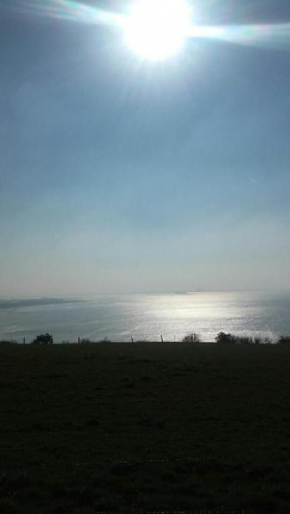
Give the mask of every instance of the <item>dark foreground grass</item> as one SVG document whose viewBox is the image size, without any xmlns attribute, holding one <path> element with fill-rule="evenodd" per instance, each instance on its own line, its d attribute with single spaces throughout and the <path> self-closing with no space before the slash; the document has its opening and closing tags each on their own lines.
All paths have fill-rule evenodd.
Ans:
<svg viewBox="0 0 290 514">
<path fill-rule="evenodd" d="M 290 512 L 290 350 L 289 346 L 221 346 L 210 344 L 139 344 L 56 345 L 49 347 L 0 344 L 0 514 L 48 514 L 114 512 L 131 513 L 187 511 L 192 512 Z"/>
</svg>

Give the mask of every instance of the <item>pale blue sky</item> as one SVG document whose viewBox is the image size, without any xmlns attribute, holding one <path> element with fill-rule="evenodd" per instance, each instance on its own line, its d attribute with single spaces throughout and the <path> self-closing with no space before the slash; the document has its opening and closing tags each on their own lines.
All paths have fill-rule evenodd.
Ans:
<svg viewBox="0 0 290 514">
<path fill-rule="evenodd" d="M 274 50 L 270 45 L 259 48 L 215 41 L 191 40 L 179 56 L 159 64 L 142 62 L 124 46 L 119 32 L 108 27 L 94 26 L 37 16 L 19 11 L 20 1 L 0 3 L 0 296 L 67 295 L 207 289 L 290 289 L 290 204 L 289 200 L 290 184 L 290 44 Z M 210 24 L 229 23 L 290 22 L 290 2 L 264 0 L 260 2 L 197 2 L 195 6 L 200 21 Z M 126 2 L 103 2 L 96 4 L 122 10 Z"/>
</svg>

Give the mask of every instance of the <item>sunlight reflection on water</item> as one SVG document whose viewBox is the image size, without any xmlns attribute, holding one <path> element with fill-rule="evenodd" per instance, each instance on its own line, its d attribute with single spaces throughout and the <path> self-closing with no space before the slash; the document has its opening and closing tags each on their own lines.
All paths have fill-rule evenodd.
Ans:
<svg viewBox="0 0 290 514">
<path fill-rule="evenodd" d="M 266 336 L 275 338 L 283 334 L 290 334 L 290 295 L 268 295 L 260 293 L 224 293 L 217 293 L 104 296 L 88 299 L 75 303 L 61 303 L 49 305 L 21 305 L 9 308 L 0 308 L 0 338 L 7 338 L 21 341 L 24 336 L 28 342 L 37 334 L 43 332 L 52 333 L 56 342 L 67 341 L 74 342 L 79 337 L 100 340 L 106 337 L 114 341 L 127 342 L 132 337 L 136 340 L 160 341 L 161 334 L 165 340 L 178 341 L 188 333 L 197 332 L 205 342 L 213 341 L 217 333 L 221 331 L 229 332 L 239 335 Z"/>
</svg>

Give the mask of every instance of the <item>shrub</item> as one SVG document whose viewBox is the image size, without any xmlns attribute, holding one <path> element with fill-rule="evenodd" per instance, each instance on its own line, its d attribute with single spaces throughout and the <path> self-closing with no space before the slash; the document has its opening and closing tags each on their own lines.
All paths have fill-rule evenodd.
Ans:
<svg viewBox="0 0 290 514">
<path fill-rule="evenodd" d="M 110 343 L 111 342 L 106 336 L 105 338 L 99 341 L 101 343 Z"/>
<path fill-rule="evenodd" d="M 278 344 L 289 344 L 290 342 L 290 336 L 281 336 L 278 341 Z"/>
<path fill-rule="evenodd" d="M 186 335 L 182 340 L 183 343 L 190 343 L 188 342 L 195 343 L 200 343 L 201 341 L 200 337 L 199 335 L 195 333 L 193 333 Z"/>
<path fill-rule="evenodd" d="M 263 341 L 263 345 L 264 344 L 268 345 L 273 344 L 273 340 L 271 338 L 267 337 L 265 337 Z"/>
<path fill-rule="evenodd" d="M 79 340 L 80 344 L 90 344 L 92 341 L 88 338 L 83 338 Z"/>
<path fill-rule="evenodd" d="M 242 344 L 247 344 L 245 345 L 253 344 L 253 338 L 246 336 L 235 337 L 237 343 Z"/>
<path fill-rule="evenodd" d="M 220 344 L 229 343 L 234 344 L 232 343 L 239 344 L 248 345 L 253 344 L 257 345 L 260 344 L 266 344 L 268 345 L 273 343 L 273 342 L 270 338 L 266 337 L 265 338 L 259 337 L 255 337 L 255 338 L 248 336 L 236 336 L 229 333 L 227 334 L 223 332 L 220 332 L 215 339 L 216 339 L 216 342 Z M 290 343 L 290 339 L 289 337 L 289 341 Z"/>
<path fill-rule="evenodd" d="M 216 337 L 215 339 L 218 344 L 226 344 L 230 343 L 232 344 L 237 342 L 237 338 L 233 335 L 229 333 L 227 334 L 223 332 L 220 332 Z"/>
<path fill-rule="evenodd" d="M 37 336 L 36 337 L 32 342 L 32 344 L 45 345 L 53 344 L 53 336 L 47 333 L 45 334 L 41 334 Z"/>
</svg>

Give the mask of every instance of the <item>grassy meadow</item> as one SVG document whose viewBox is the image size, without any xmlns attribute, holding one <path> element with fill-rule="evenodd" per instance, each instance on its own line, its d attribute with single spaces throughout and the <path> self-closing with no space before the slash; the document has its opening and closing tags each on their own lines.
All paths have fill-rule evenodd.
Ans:
<svg viewBox="0 0 290 514">
<path fill-rule="evenodd" d="M 222 513 L 290 512 L 290 345 L 233 345 L 166 343 L 53 345 L 45 346 L 6 344 L 0 345 L 0 513 L 5 514 L 90 514 L 105 513 L 144 514 L 149 512 Z"/>
</svg>

